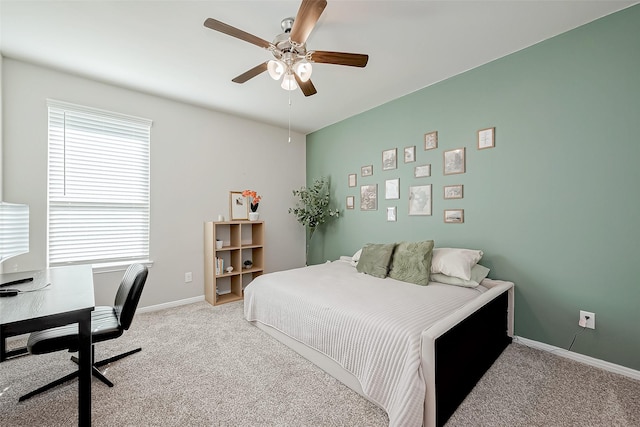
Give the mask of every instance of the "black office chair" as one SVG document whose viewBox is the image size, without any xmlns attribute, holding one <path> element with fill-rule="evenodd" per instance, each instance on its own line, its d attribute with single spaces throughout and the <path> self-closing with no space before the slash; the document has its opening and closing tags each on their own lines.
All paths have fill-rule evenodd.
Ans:
<svg viewBox="0 0 640 427">
<path fill-rule="evenodd" d="M 140 351 L 141 347 L 95 363 L 94 358 L 95 343 L 120 337 L 131 325 L 149 270 L 141 264 L 133 264 L 127 270 L 118 289 L 113 307 L 107 306 L 97 306 L 92 313 L 91 321 L 92 343 L 92 374 L 110 387 L 114 384 L 106 378 L 97 368 L 118 360 Z M 32 333 L 28 339 L 27 348 L 30 354 L 44 354 L 64 350 L 71 352 L 78 352 L 78 328 L 76 323 Z M 77 377 L 80 371 L 76 371 L 25 395 L 19 398 L 19 402 L 27 399 Z M 78 360 L 74 355 L 71 360 L 78 364 Z"/>
</svg>

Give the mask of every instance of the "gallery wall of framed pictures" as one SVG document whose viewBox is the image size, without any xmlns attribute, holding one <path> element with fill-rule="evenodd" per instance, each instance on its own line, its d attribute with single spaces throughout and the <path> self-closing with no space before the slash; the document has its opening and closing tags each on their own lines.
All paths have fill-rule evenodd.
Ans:
<svg viewBox="0 0 640 427">
<path fill-rule="evenodd" d="M 464 176 L 467 171 L 467 150 L 472 147 L 478 150 L 485 150 L 495 147 L 496 127 L 480 128 L 475 135 L 469 135 L 469 144 L 453 148 L 439 149 L 438 130 L 432 130 L 424 133 L 423 150 L 417 150 L 415 145 L 404 145 L 400 152 L 404 160 L 398 161 L 399 147 L 383 149 L 380 156 L 379 172 L 374 174 L 374 162 L 367 157 L 360 168 L 360 184 L 358 188 L 358 173 L 351 170 L 347 175 L 347 189 L 346 210 L 355 210 L 358 196 L 360 211 L 378 211 L 379 203 L 378 191 L 384 189 L 384 197 L 380 199 L 385 205 L 382 209 L 386 214 L 386 222 L 397 222 L 402 220 L 398 214 L 398 203 L 406 203 L 408 216 L 418 216 L 433 217 L 433 205 L 434 197 L 443 201 L 442 217 L 445 224 L 461 224 L 465 223 L 464 204 Z M 434 189 L 429 179 L 433 177 L 440 170 L 443 177 L 457 177 L 455 183 L 444 182 L 441 189 Z M 449 141 L 441 141 L 443 146 L 450 147 Z M 400 176 L 411 176 L 401 180 Z"/>
</svg>

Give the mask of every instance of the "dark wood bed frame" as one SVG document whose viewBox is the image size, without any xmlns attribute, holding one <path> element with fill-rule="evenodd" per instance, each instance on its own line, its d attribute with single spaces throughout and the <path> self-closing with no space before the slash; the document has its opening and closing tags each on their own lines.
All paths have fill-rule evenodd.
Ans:
<svg viewBox="0 0 640 427">
<path fill-rule="evenodd" d="M 438 427 L 444 425 L 460 404 L 513 339 L 508 336 L 508 292 L 507 290 L 436 339 L 435 346 L 435 380 L 437 393 L 436 400 L 436 423 Z"/>
</svg>

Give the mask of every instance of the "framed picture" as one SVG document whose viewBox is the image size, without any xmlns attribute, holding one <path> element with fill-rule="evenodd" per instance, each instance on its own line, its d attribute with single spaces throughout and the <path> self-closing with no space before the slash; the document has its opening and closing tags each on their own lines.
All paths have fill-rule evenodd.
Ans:
<svg viewBox="0 0 640 427">
<path fill-rule="evenodd" d="M 363 185 L 360 187 L 361 191 L 361 197 L 360 210 L 377 210 L 377 184 L 372 184 L 370 185 Z"/>
<path fill-rule="evenodd" d="M 239 220 L 248 220 L 249 204 L 247 198 L 243 196 L 241 191 L 230 191 L 230 221 Z"/>
<path fill-rule="evenodd" d="M 351 187 L 356 187 L 357 179 L 357 175 L 355 174 L 349 174 L 348 177 L 348 186 Z"/>
<path fill-rule="evenodd" d="M 433 132 L 426 133 L 424 136 L 424 150 L 427 150 L 436 149 L 438 145 L 438 135 L 437 131 L 431 131 Z"/>
<path fill-rule="evenodd" d="M 416 160 L 415 150 L 415 146 L 410 146 L 412 147 L 405 147 L 404 150 L 404 163 L 408 163 L 415 162 Z"/>
<path fill-rule="evenodd" d="M 361 175 L 362 177 L 371 176 L 373 175 L 373 167 L 372 165 L 368 165 L 366 166 L 362 166 L 361 169 Z"/>
<path fill-rule="evenodd" d="M 397 150 L 395 147 L 394 149 L 390 149 L 382 151 L 382 170 L 391 170 L 397 168 Z"/>
<path fill-rule="evenodd" d="M 393 222 L 397 221 L 397 209 L 394 205 L 394 207 L 387 207 L 387 221 Z"/>
<path fill-rule="evenodd" d="M 385 181 L 385 199 L 399 199 L 400 197 L 399 190 L 400 180 L 401 179 L 397 178 L 396 179 L 392 179 L 388 180 Z"/>
<path fill-rule="evenodd" d="M 444 199 L 462 199 L 463 197 L 463 185 L 447 185 L 449 186 L 444 186 Z"/>
<path fill-rule="evenodd" d="M 495 147 L 495 127 L 490 128 L 482 129 L 477 131 L 477 139 L 478 149 L 482 149 L 491 148 Z"/>
<path fill-rule="evenodd" d="M 447 223 L 464 223 L 464 210 L 462 209 L 452 209 L 450 210 L 444 210 L 444 222 Z"/>
<path fill-rule="evenodd" d="M 459 149 L 449 150 L 444 152 L 444 175 L 457 174 L 465 173 L 466 168 L 465 163 L 465 148 L 457 148 Z"/>
<path fill-rule="evenodd" d="M 414 170 L 414 177 L 417 178 L 423 177 L 427 177 L 431 176 L 431 164 L 427 164 L 425 165 L 416 166 Z"/>
<path fill-rule="evenodd" d="M 432 204 L 431 191 L 432 187 L 430 183 L 429 185 L 409 186 L 409 215 L 432 215 L 432 210 L 431 208 Z"/>
<path fill-rule="evenodd" d="M 353 196 L 347 196 L 346 199 L 346 209 L 354 209 L 355 201 L 355 197 Z"/>
</svg>

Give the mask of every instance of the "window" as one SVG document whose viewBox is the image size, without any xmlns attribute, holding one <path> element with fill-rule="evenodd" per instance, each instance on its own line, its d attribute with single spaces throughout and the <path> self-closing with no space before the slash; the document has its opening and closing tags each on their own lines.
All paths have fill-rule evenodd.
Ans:
<svg viewBox="0 0 640 427">
<path fill-rule="evenodd" d="M 149 178 L 150 120 L 95 109 L 52 100 L 48 100 L 49 161 L 48 208 L 48 265 L 126 262 L 149 260 Z"/>
</svg>

